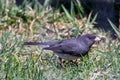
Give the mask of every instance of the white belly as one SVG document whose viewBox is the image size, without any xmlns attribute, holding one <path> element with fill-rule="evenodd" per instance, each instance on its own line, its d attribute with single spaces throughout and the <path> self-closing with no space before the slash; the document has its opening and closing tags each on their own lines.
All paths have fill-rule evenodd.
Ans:
<svg viewBox="0 0 120 80">
<path fill-rule="evenodd" d="M 63 53 L 56 53 L 57 56 L 66 60 L 74 60 L 80 58 L 76 56 L 72 56 L 68 54 L 63 54 L 65 53 L 61 54 Z"/>
</svg>

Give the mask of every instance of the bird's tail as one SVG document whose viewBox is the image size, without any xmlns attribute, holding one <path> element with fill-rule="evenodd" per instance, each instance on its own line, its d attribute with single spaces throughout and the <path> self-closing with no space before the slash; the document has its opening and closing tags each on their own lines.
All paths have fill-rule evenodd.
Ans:
<svg viewBox="0 0 120 80">
<path fill-rule="evenodd" d="M 53 42 L 24 42 L 23 46 L 24 45 L 29 46 L 33 46 L 31 45 L 36 46 L 40 46 L 44 48 L 49 47 L 52 45 L 54 45 L 62 41 L 55 41 Z"/>
<path fill-rule="evenodd" d="M 24 45 L 41 45 L 41 43 L 39 42 L 24 42 L 23 46 Z"/>
<path fill-rule="evenodd" d="M 49 42 L 42 42 L 44 43 L 40 42 L 24 42 L 24 44 L 22 45 L 29 46 L 40 46 L 44 48 L 51 46 L 47 43 Z"/>
</svg>

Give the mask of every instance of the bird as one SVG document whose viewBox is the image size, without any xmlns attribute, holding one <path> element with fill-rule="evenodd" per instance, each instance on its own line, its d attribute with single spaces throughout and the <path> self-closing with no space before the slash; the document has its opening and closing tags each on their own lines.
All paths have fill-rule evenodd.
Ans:
<svg viewBox="0 0 120 80">
<path fill-rule="evenodd" d="M 101 38 L 96 36 L 93 34 L 85 34 L 80 36 L 79 36 L 75 38 L 65 39 L 66 40 L 61 40 L 46 42 L 24 42 L 24 45 L 34 45 L 43 46 L 43 50 L 50 50 L 54 52 L 58 57 L 60 60 L 63 66 L 63 61 L 66 60 L 75 60 L 88 54 L 88 52 L 94 43 L 100 41 L 101 39 Z"/>
</svg>

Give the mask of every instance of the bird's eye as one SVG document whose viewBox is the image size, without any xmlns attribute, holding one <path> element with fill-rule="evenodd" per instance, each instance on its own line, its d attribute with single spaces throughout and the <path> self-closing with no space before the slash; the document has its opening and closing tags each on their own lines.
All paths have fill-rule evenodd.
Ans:
<svg viewBox="0 0 120 80">
<path fill-rule="evenodd" d="M 92 39 L 90 36 L 88 39 Z"/>
<path fill-rule="evenodd" d="M 94 39 L 95 37 L 96 36 L 93 36 L 89 37 L 89 39 Z"/>
</svg>

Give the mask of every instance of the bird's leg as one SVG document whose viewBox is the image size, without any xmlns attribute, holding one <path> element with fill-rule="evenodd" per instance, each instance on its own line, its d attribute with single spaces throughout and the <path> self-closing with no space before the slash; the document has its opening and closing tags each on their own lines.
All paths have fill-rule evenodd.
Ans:
<svg viewBox="0 0 120 80">
<path fill-rule="evenodd" d="M 65 67 L 64 64 L 65 61 L 63 61 L 65 60 L 59 57 L 60 63 L 62 67 Z"/>
<path fill-rule="evenodd" d="M 77 59 L 75 60 L 70 60 L 71 63 L 77 66 L 78 66 L 78 64 Z"/>
</svg>

